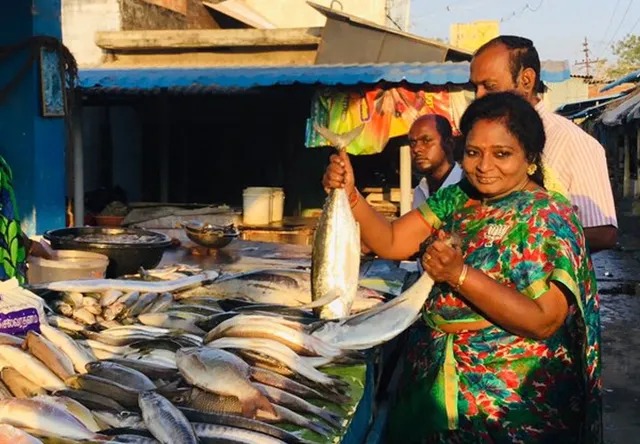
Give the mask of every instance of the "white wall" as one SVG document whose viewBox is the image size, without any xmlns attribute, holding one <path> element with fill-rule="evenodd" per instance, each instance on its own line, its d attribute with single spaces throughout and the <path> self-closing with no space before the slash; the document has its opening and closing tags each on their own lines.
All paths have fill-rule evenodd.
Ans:
<svg viewBox="0 0 640 444">
<path fill-rule="evenodd" d="M 547 82 L 548 91 L 544 95 L 544 101 L 547 105 L 548 109 L 553 110 L 564 104 L 574 102 L 585 100 L 589 98 L 589 88 L 587 83 L 581 78 L 573 78 L 573 77 L 565 81 L 557 83 L 553 82 Z"/>
<path fill-rule="evenodd" d="M 62 26 L 63 42 L 73 54 L 79 66 L 84 67 L 96 66 L 101 64 L 103 55 L 102 51 L 95 43 L 95 31 L 115 31 L 121 29 L 121 18 L 119 0 L 62 0 Z"/>
</svg>

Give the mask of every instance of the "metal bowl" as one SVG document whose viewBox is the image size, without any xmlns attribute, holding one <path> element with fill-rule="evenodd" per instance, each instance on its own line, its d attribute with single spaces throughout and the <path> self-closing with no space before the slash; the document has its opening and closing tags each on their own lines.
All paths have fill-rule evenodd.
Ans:
<svg viewBox="0 0 640 444">
<path fill-rule="evenodd" d="M 111 278 L 139 272 L 140 267 L 150 270 L 159 264 L 166 248 L 170 246 L 171 242 L 170 238 L 163 234 L 142 229 L 124 228 L 79 227 L 47 231 L 44 236 L 51 244 L 54 249 L 67 250 L 79 250 L 103 254 L 109 257 L 109 265 L 106 272 L 106 277 Z"/>
<path fill-rule="evenodd" d="M 187 223 L 183 223 L 182 225 L 188 238 L 197 244 L 204 247 L 213 249 L 222 248 L 226 246 L 239 236 L 239 232 L 233 224 L 224 226 L 217 226 L 209 224 L 204 224 L 200 222 L 189 222 Z"/>
</svg>

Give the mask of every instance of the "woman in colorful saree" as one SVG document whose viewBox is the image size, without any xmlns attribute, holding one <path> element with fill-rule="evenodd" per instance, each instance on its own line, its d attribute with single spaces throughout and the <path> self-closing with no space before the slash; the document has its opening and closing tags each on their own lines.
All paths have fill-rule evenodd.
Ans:
<svg viewBox="0 0 640 444">
<path fill-rule="evenodd" d="M 350 197 L 353 212 L 361 228 L 362 241 L 381 257 L 402 260 L 422 249 L 422 265 L 436 283 L 424 306 L 424 325 L 411 331 L 402 380 L 388 426 L 388 443 L 601 443 L 600 352 L 599 306 L 594 275 L 581 226 L 568 199 L 543 188 L 541 158 L 545 140 L 544 130 L 538 114 L 524 99 L 511 93 L 494 93 L 472 102 L 459 123 L 466 144 L 462 164 L 466 176 L 459 184 L 441 189 L 419 207 L 391 223 L 369 206 L 357 191 L 350 161 L 344 152 L 333 156 L 322 180 L 326 189 L 344 187 Z"/>
</svg>

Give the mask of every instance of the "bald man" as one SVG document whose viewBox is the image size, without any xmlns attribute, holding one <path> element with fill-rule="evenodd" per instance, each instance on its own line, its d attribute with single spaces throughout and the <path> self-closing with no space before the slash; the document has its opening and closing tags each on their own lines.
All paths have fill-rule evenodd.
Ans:
<svg viewBox="0 0 640 444">
<path fill-rule="evenodd" d="M 416 119 L 409 130 L 408 139 L 415 171 L 423 176 L 414 191 L 412 208 L 416 208 L 421 204 L 432 194 L 441 188 L 458 183 L 462 177 L 463 173 L 462 168 L 454 161 L 454 140 L 450 123 L 445 117 L 435 114 L 427 114 Z"/>
</svg>

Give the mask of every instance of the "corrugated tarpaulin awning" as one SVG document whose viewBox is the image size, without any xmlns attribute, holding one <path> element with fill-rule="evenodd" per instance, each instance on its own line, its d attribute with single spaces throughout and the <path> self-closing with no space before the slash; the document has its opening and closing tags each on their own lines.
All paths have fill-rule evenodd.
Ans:
<svg viewBox="0 0 640 444">
<path fill-rule="evenodd" d="M 555 112 L 568 118 L 582 111 L 603 105 L 604 105 L 614 100 L 622 97 L 628 94 L 627 92 L 622 92 L 616 94 L 605 96 L 594 97 L 578 101 L 566 103 L 556 108 Z"/>
<path fill-rule="evenodd" d="M 80 69 L 78 87 L 87 92 L 94 90 L 112 90 L 118 92 L 162 91 L 189 92 L 217 92 L 221 91 L 294 84 L 335 86 L 340 85 L 376 84 L 381 82 L 441 85 L 467 83 L 469 78 L 469 62 L 447 63 L 405 63 L 357 65 L 263 66 L 188 68 L 156 68 L 122 69 L 98 68 Z M 541 77 L 544 82 L 561 82 L 571 77 L 568 65 L 543 62 Z"/>
<path fill-rule="evenodd" d="M 640 119 L 640 89 L 636 88 L 636 90 L 627 96 L 610 103 L 606 111 L 603 112 L 600 119 L 603 124 L 609 126 L 615 126 L 623 124 L 632 120 Z"/>
<path fill-rule="evenodd" d="M 319 89 L 312 100 L 311 115 L 307 122 L 305 141 L 306 147 L 319 147 L 327 145 L 327 141 L 314 130 L 314 123 L 328 128 L 335 133 L 345 133 L 359 126 L 364 125 L 362 132 L 346 149 L 350 154 L 359 155 L 375 154 L 381 152 L 391 138 L 406 135 L 411 125 L 417 117 L 426 114 L 438 114 L 448 118 L 455 132 L 458 132 L 458 123 L 464 111 L 474 96 L 468 85 L 468 72 L 464 82 L 451 82 L 447 84 L 427 84 L 377 85 L 369 86 L 360 90 L 331 88 Z M 566 62 L 546 62 L 542 77 L 547 81 L 563 81 L 571 76 Z"/>
<path fill-rule="evenodd" d="M 381 152 L 391 136 L 406 134 L 409 125 L 417 115 L 429 112 L 439 112 L 449 118 L 455 126 L 468 101 L 461 87 L 469 83 L 469 62 L 430 63 L 410 63 L 339 65 L 281 66 L 258 67 L 254 66 L 238 67 L 114 69 L 84 69 L 80 71 L 78 86 L 84 93 L 131 94 L 167 92 L 197 94 L 248 90 L 262 87 L 296 85 L 313 85 L 334 87 L 321 93 L 324 98 L 334 92 L 336 100 L 331 103 L 345 103 L 344 87 L 364 86 L 350 98 L 353 108 L 351 121 L 337 120 L 339 116 L 330 110 L 324 116 L 315 99 L 308 125 L 306 141 L 307 146 L 323 146 L 327 143 L 315 133 L 311 125 L 314 120 L 335 132 L 346 132 L 365 121 L 365 131 L 348 147 L 351 154 L 371 154 Z M 560 82 L 571 77 L 567 62 L 546 62 L 542 64 L 541 79 L 546 82 Z M 369 104 L 369 111 L 361 120 L 357 111 L 359 104 Z M 449 88 L 444 85 L 457 85 L 456 94 L 449 94 Z M 393 113 L 380 117 L 385 110 L 393 110 Z M 423 89 L 433 91 L 428 94 L 419 93 Z M 329 119 L 328 114 L 335 116 Z"/>
<path fill-rule="evenodd" d="M 623 84 L 628 83 L 635 83 L 640 81 L 640 70 L 637 70 L 622 77 L 606 85 L 600 89 L 600 92 L 604 92 L 611 89 Z"/>
</svg>

